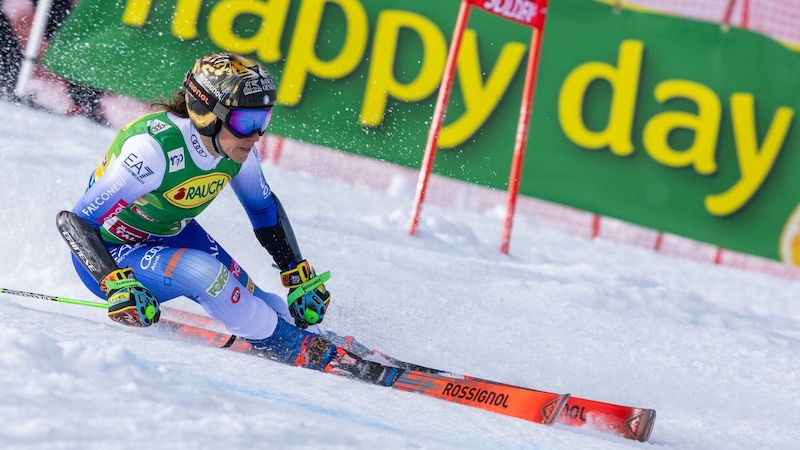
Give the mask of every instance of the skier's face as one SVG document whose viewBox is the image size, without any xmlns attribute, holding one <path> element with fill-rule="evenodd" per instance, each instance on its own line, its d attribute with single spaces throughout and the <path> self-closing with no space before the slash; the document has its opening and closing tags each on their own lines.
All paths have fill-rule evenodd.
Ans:
<svg viewBox="0 0 800 450">
<path fill-rule="evenodd" d="M 260 138 L 259 134 L 255 132 L 246 137 L 240 138 L 235 136 L 225 127 L 221 127 L 219 134 L 219 144 L 221 148 L 230 159 L 238 163 L 243 163 L 247 158 L 250 152 L 253 148 L 255 144 Z"/>
</svg>

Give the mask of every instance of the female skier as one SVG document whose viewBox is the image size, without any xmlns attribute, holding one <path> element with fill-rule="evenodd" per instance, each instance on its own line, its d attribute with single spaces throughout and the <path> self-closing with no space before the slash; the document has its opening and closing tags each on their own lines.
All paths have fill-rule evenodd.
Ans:
<svg viewBox="0 0 800 450">
<path fill-rule="evenodd" d="M 304 329 L 323 320 L 331 296 L 322 283 L 288 305 L 282 297 L 259 289 L 248 275 L 195 219 L 229 183 L 249 218 L 259 243 L 266 249 L 281 272 L 281 281 L 291 292 L 316 276 L 314 270 L 301 256 L 283 208 L 265 180 L 254 145 L 267 128 L 276 98 L 276 85 L 267 70 L 255 61 L 235 54 L 220 53 L 202 57 L 186 75 L 182 86 L 171 101 L 160 104 L 166 110 L 141 117 L 122 128 L 89 180 L 88 187 L 71 211 L 62 211 L 57 218 L 59 230 L 71 248 L 77 273 L 88 288 L 108 301 L 108 317 L 126 325 L 145 327 L 159 320 L 159 303 L 184 295 L 201 305 L 210 316 L 223 322 L 229 331 L 251 343 L 256 349 L 279 361 L 321 370 L 334 357 L 335 346 L 317 334 Z"/>
</svg>

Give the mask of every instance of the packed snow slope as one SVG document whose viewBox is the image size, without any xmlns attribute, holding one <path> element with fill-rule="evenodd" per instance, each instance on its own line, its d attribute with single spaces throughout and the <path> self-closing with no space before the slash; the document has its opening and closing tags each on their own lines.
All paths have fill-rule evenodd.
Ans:
<svg viewBox="0 0 800 450">
<path fill-rule="evenodd" d="M 659 415 L 650 442 L 642 443 L 591 433 L 538 425 L 471 408 L 177 340 L 150 329 L 132 329 L 110 322 L 103 310 L 0 294 L 0 449 L 72 449 L 586 449 L 651 448 L 680 449 L 797 449 L 800 406 L 800 284 L 782 279 L 665 256 L 643 249 L 579 239 L 519 218 L 515 223 L 510 256 L 497 251 L 505 207 L 483 214 L 425 205 L 418 237 L 406 234 L 414 187 L 402 186 L 383 192 L 315 176 L 314 167 L 326 164 L 324 153 L 304 172 L 292 172 L 264 163 L 264 172 L 288 211 L 305 256 L 320 270 L 330 270 L 333 302 L 323 326 L 409 361 L 529 387 L 657 410 Z M 3 171 L 0 204 L 0 287 L 82 299 L 94 299 L 73 273 L 67 248 L 55 230 L 55 213 L 72 206 L 115 133 L 77 117 L 68 118 L 0 102 Z M 276 270 L 256 239 L 232 192 L 227 191 L 198 219 L 266 289 L 281 290 Z M 181 298 L 167 304 L 199 312 L 190 301 Z"/>
</svg>

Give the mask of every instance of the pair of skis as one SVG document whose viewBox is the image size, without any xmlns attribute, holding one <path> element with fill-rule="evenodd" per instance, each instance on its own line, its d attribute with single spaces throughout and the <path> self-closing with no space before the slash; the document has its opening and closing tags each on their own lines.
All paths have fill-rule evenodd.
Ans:
<svg viewBox="0 0 800 450">
<path fill-rule="evenodd" d="M 545 425 L 557 424 L 572 427 L 586 427 L 592 430 L 643 442 L 649 439 L 655 421 L 656 411 L 652 409 L 632 407 L 526 388 L 413 364 L 373 351 L 386 364 L 367 359 L 353 349 L 340 347 L 339 354 L 326 369 L 327 372 L 409 392 L 415 392 L 447 401 L 461 404 Z M 249 343 L 228 334 L 209 330 L 222 326 L 215 319 L 181 310 L 163 307 L 164 313 L 160 323 L 187 340 L 230 349 L 237 352 L 255 354 Z"/>
<path fill-rule="evenodd" d="M 579 428 L 583 427 L 628 439 L 644 442 L 650 437 L 656 416 L 655 410 L 608 403 L 561 394 L 556 394 L 449 372 L 409 363 L 375 351 L 370 351 L 350 338 L 344 338 L 345 345 L 339 348 L 338 355 L 325 371 L 404 391 L 420 393 L 451 402 L 458 403 L 533 422 L 547 425 L 556 424 Z M 162 307 L 163 314 L 157 328 L 165 329 L 188 341 L 220 347 L 247 354 L 258 354 L 247 342 L 229 334 L 211 330 L 224 328 L 213 318 L 173 308 Z M 0 293 L 70 304 L 107 308 L 105 303 L 73 299 L 23 291 L 0 288 Z M 386 364 L 363 358 L 369 354 L 378 355 Z"/>
</svg>

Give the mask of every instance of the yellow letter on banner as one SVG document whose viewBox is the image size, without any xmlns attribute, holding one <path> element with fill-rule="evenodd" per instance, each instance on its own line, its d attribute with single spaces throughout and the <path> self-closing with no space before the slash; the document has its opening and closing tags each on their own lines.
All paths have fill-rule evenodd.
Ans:
<svg viewBox="0 0 800 450">
<path fill-rule="evenodd" d="M 755 100 L 751 94 L 743 93 L 734 93 L 731 97 L 732 120 L 738 160 L 741 178 L 735 185 L 725 192 L 717 195 L 710 195 L 706 197 L 705 202 L 706 209 L 715 216 L 724 216 L 734 213 L 748 202 L 763 183 L 770 171 L 782 147 L 794 116 L 794 111 L 787 107 L 780 107 L 776 111 L 760 149 L 758 145 L 754 109 Z"/>
<path fill-rule="evenodd" d="M 202 5 L 202 0 L 177 0 L 175 13 L 171 27 L 173 35 L 184 40 L 191 40 L 198 37 L 197 26 L 197 21 L 199 17 Z"/>
<path fill-rule="evenodd" d="M 367 43 L 368 25 L 368 18 L 362 5 L 356 0 L 304 0 L 300 5 L 300 10 L 284 68 L 278 94 L 278 102 L 284 105 L 297 105 L 300 101 L 308 74 L 313 74 L 322 78 L 331 79 L 341 78 L 353 71 L 361 61 Z M 336 57 L 328 61 L 323 61 L 318 58 L 315 49 L 326 3 L 336 3 L 343 11 L 346 19 L 345 41 L 342 49 Z"/>
<path fill-rule="evenodd" d="M 247 0 L 227 0 L 217 3 L 211 10 L 208 20 L 208 30 L 211 41 L 224 50 L 245 54 L 256 52 L 258 58 L 265 62 L 275 62 L 281 60 L 280 42 L 287 16 L 290 0 L 271 0 L 267 1 Z M 244 38 L 235 34 L 233 26 L 237 18 L 245 14 L 253 15 L 261 18 L 261 27 L 254 35 Z"/>
<path fill-rule="evenodd" d="M 484 86 L 478 51 L 477 38 L 477 33 L 468 29 L 464 34 L 458 61 L 458 74 L 466 110 L 463 115 L 442 129 L 440 135 L 438 143 L 440 148 L 451 148 L 460 145 L 477 132 L 494 110 L 505 93 L 526 51 L 526 45 L 512 42 L 505 44 L 495 65 Z"/>
<path fill-rule="evenodd" d="M 141 27 L 146 23 L 152 4 L 153 0 L 127 0 L 125 3 L 125 7 L 122 15 L 121 22 L 126 25 L 137 27 Z"/>
<path fill-rule="evenodd" d="M 717 169 L 715 153 L 722 112 L 720 100 L 711 89 L 699 83 L 683 80 L 666 80 L 655 87 L 655 97 L 661 104 L 673 98 L 685 98 L 696 102 L 698 110 L 697 115 L 684 112 L 672 111 L 660 113 L 648 121 L 644 128 L 644 148 L 659 163 L 672 167 L 684 167 L 693 165 L 696 172 L 702 175 L 712 175 Z M 695 135 L 693 144 L 685 151 L 676 151 L 670 147 L 668 139 L 672 130 L 682 128 L 693 130 Z"/>
<path fill-rule="evenodd" d="M 202 4 L 202 0 L 177 0 L 175 8 L 175 13 L 171 27 L 173 35 L 184 40 L 189 40 L 197 38 L 197 22 Z M 126 25 L 137 27 L 143 27 L 147 21 L 153 2 L 152 0 L 127 0 L 125 4 L 125 8 L 122 15 L 121 22 Z"/>
<path fill-rule="evenodd" d="M 577 145 L 587 149 L 601 149 L 607 146 L 616 156 L 628 156 L 635 150 L 631 141 L 631 131 L 633 124 L 635 104 L 638 87 L 640 70 L 644 45 L 641 41 L 627 40 L 621 44 L 617 67 L 601 62 L 588 62 L 576 68 L 568 75 L 563 84 L 559 96 L 558 113 L 561 126 L 568 138 Z M 605 130 L 597 132 L 588 129 L 583 120 L 584 97 L 589 85 L 597 79 L 604 79 L 611 84 L 612 90 L 610 117 Z"/>
<path fill-rule="evenodd" d="M 446 57 L 446 43 L 439 29 L 429 20 L 423 16 L 405 11 L 393 10 L 386 10 L 380 13 L 376 29 L 366 89 L 360 116 L 360 123 L 365 126 L 377 126 L 381 124 L 389 95 L 400 100 L 411 102 L 422 100 L 434 92 L 441 79 Z M 423 45 L 423 55 L 420 70 L 415 79 L 406 84 L 401 84 L 394 76 L 393 68 L 398 44 L 398 38 L 402 27 L 416 31 L 420 37 Z"/>
</svg>

